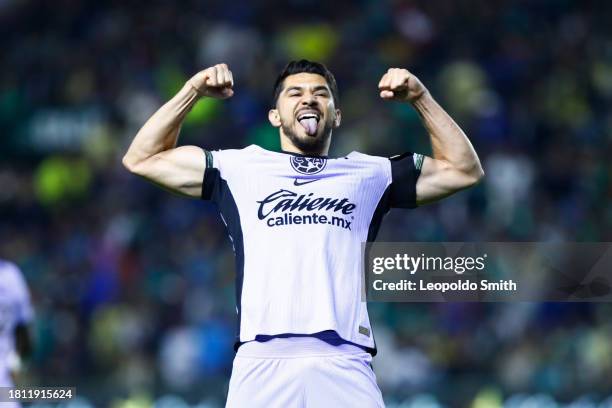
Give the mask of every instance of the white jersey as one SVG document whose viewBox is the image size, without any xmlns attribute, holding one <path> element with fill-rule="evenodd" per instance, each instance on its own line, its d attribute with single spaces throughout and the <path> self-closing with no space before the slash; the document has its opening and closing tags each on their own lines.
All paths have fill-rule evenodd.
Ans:
<svg viewBox="0 0 612 408">
<path fill-rule="evenodd" d="M 366 306 L 362 298 L 363 274 L 361 248 L 362 243 L 374 240 L 384 214 L 392 207 L 415 208 L 416 182 L 419 175 L 422 156 L 409 153 L 390 159 L 353 152 L 341 158 L 311 157 L 290 153 L 269 151 L 253 145 L 243 149 L 206 152 L 207 162 L 202 197 L 215 202 L 227 227 L 236 257 L 236 295 L 238 318 L 237 347 L 242 343 L 256 339 L 257 335 L 270 336 L 285 334 L 313 334 L 333 330 L 344 340 L 365 347 L 375 354 L 375 344 Z"/>
<path fill-rule="evenodd" d="M 11 263 L 0 260 L 0 386 L 10 386 L 11 382 L 7 365 L 9 356 L 14 350 L 14 337 L 15 327 L 21 323 L 27 323 L 32 319 L 33 313 L 27 286 L 18 267 Z"/>
</svg>

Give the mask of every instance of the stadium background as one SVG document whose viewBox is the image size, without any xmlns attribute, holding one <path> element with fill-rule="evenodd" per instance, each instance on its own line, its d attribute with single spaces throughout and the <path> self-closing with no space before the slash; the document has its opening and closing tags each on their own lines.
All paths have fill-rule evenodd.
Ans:
<svg viewBox="0 0 612 408">
<path fill-rule="evenodd" d="M 37 348 L 24 381 L 36 385 L 77 385 L 82 406 L 142 407 L 151 405 L 215 407 L 222 403 L 231 368 L 235 313 L 231 246 L 212 204 L 174 197 L 127 173 L 119 162 L 130 140 L 151 113 L 197 71 L 217 62 L 227 62 L 234 73 L 236 95 L 228 101 L 200 101 L 184 124 L 180 142 L 215 149 L 257 144 L 270 149 L 278 148 L 278 134 L 265 119 L 275 76 L 287 60 L 303 57 L 327 63 L 338 79 L 344 124 L 334 135 L 332 155 L 356 150 L 388 156 L 408 150 L 428 152 L 428 140 L 415 112 L 406 106 L 381 102 L 375 86 L 387 67 L 405 67 L 417 74 L 472 139 L 488 175 L 479 187 L 415 211 L 393 211 L 385 221 L 378 240 L 421 241 L 612 241 L 612 110 L 612 42 L 609 3 L 590 1 L 374 1 L 202 2 L 44 1 L 7 0 L 0 2 L 0 157 L 0 256 L 18 263 L 28 279 L 35 303 Z M 379 348 L 375 369 L 388 406 L 423 407 L 552 407 L 574 401 L 573 407 L 589 407 L 612 396 L 612 306 L 607 304 L 376 304 L 369 306 Z"/>
</svg>

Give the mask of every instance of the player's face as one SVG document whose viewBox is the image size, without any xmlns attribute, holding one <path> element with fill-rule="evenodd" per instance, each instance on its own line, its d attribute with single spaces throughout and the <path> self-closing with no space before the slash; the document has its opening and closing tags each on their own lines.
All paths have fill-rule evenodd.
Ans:
<svg viewBox="0 0 612 408">
<path fill-rule="evenodd" d="M 285 78 L 283 88 L 278 99 L 276 109 L 271 110 L 269 117 L 273 125 L 281 128 L 281 136 L 287 137 L 295 147 L 304 152 L 315 153 L 326 152 L 329 145 L 332 129 L 340 125 L 340 111 L 336 109 L 331 91 L 324 77 L 318 74 L 300 73 Z"/>
</svg>

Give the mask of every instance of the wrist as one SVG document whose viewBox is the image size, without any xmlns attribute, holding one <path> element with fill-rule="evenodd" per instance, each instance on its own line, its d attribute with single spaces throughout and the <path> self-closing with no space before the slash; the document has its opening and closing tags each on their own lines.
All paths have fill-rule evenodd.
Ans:
<svg viewBox="0 0 612 408">
<path fill-rule="evenodd" d="M 411 100 L 409 100 L 409 102 L 414 108 L 418 110 L 425 106 L 429 102 L 433 101 L 433 98 L 427 89 L 425 89 L 419 96 Z"/>
<path fill-rule="evenodd" d="M 194 105 L 199 101 L 202 96 L 194 86 L 188 80 L 174 97 L 164 105 L 164 110 L 165 114 L 170 115 L 168 118 L 175 118 L 171 121 L 177 120 L 182 121 L 186 115 L 190 112 Z"/>
<path fill-rule="evenodd" d="M 193 83 L 191 79 L 186 82 L 186 83 L 184 87 L 189 93 L 190 94 L 197 97 L 197 98 L 201 98 L 204 97 L 204 92 L 201 90 Z"/>
</svg>

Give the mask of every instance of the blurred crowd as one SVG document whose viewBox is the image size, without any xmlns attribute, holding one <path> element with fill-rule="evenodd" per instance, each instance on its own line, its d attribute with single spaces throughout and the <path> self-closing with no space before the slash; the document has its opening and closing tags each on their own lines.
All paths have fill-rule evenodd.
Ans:
<svg viewBox="0 0 612 408">
<path fill-rule="evenodd" d="M 30 285 L 37 314 L 35 329 L 37 347 L 25 380 L 32 384 L 73 385 L 96 406 L 145 407 L 165 392 L 202 407 L 222 404 L 231 370 L 235 325 L 233 249 L 212 203 L 175 197 L 126 172 L 120 160 L 141 124 L 197 70 L 225 61 L 235 78 L 235 96 L 227 101 L 201 100 L 191 112 L 182 128 L 180 144 L 195 144 L 208 149 L 237 148 L 252 144 L 279 150 L 278 131 L 267 123 L 273 80 L 290 59 L 304 58 L 324 62 L 337 77 L 344 124 L 333 134 L 332 156 L 357 151 L 388 156 L 410 150 L 430 154 L 428 137 L 411 107 L 382 101 L 376 92 L 379 79 L 389 67 L 406 67 L 416 74 L 468 134 L 484 165 L 486 177 L 478 187 L 414 211 L 392 210 L 383 224 L 378 241 L 612 241 L 612 36 L 609 23 L 612 7 L 606 2 L 557 0 L 515 1 L 319 1 L 307 0 L 232 2 L 218 0 L 167 2 L 1 0 L 0 5 L 0 156 L 0 256 L 20 265 Z M 612 304 L 546 304 L 413 304 L 371 303 L 369 307 L 379 349 L 373 365 L 387 404 L 419 407 L 537 407 L 587 398 L 600 402 L 612 394 Z M 545 400 L 517 402 L 521 395 L 538 395 Z"/>
</svg>

